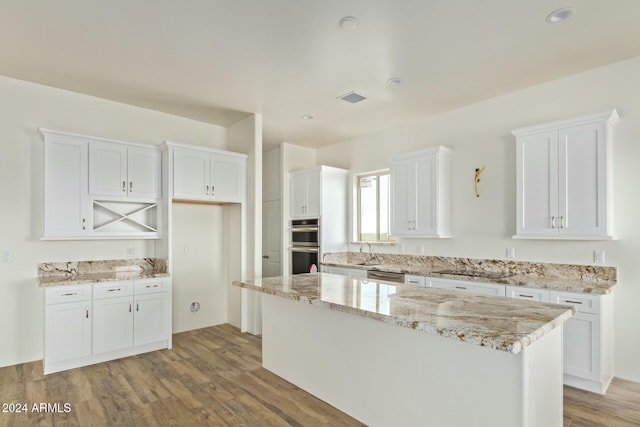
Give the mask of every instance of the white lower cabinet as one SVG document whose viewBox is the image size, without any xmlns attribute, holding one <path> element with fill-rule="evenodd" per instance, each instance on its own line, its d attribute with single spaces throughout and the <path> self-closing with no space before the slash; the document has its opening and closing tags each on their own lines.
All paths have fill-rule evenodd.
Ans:
<svg viewBox="0 0 640 427">
<path fill-rule="evenodd" d="M 405 274 L 404 281 L 405 284 L 407 284 L 424 287 L 427 286 L 427 278 L 424 276 Z"/>
<path fill-rule="evenodd" d="M 487 295 L 500 296 L 505 297 L 505 285 L 464 280 L 446 279 L 442 278 L 426 277 L 426 286 L 430 287 L 454 290 L 463 291 Z"/>
<path fill-rule="evenodd" d="M 143 345 L 159 341 L 163 339 L 167 336 L 170 324 L 167 320 L 170 319 L 171 314 L 170 312 L 169 295 L 165 292 L 160 292 L 144 295 L 136 296 L 135 306 L 134 329 L 134 345 Z"/>
<path fill-rule="evenodd" d="M 165 348 L 171 348 L 171 281 L 167 278 L 96 283 L 74 286 L 62 286 L 47 288 L 45 294 L 45 337 L 44 370 L 45 374 Z"/>
<path fill-rule="evenodd" d="M 613 295 L 597 295 L 579 294 L 550 291 L 551 303 L 567 305 L 573 305 L 577 310 L 575 314 L 563 324 L 564 384 L 602 394 L 605 393 L 613 377 Z"/>
<path fill-rule="evenodd" d="M 133 285 L 132 281 L 117 282 L 99 283 L 93 285 L 93 353 L 98 354 L 133 347 Z"/>
<path fill-rule="evenodd" d="M 534 288 L 530 288 L 518 286 L 514 286 L 506 285 L 506 296 L 510 298 L 520 299 L 534 301 L 539 302 L 543 302 L 550 303 L 550 292 L 548 289 Z"/>
<path fill-rule="evenodd" d="M 87 357 L 91 354 L 91 294 L 80 287 L 64 287 L 64 289 L 56 288 L 47 289 L 46 295 L 47 301 L 45 308 L 45 374 L 47 364 L 50 364 Z"/>
</svg>

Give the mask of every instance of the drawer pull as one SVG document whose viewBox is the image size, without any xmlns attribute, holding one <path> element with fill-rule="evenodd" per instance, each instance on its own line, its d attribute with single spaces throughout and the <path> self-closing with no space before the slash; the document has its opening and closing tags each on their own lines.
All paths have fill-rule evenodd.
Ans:
<svg viewBox="0 0 640 427">
<path fill-rule="evenodd" d="M 121 288 L 112 288 L 107 290 L 109 291 L 107 292 L 111 292 L 120 291 L 123 289 Z"/>
<path fill-rule="evenodd" d="M 419 282 L 414 280 L 410 280 L 409 283 L 416 284 L 420 283 Z"/>
<path fill-rule="evenodd" d="M 456 286 L 455 288 L 457 289 L 461 289 L 465 290 L 468 288 L 460 286 Z"/>
<path fill-rule="evenodd" d="M 154 285 L 146 285 L 146 288 L 156 288 L 160 285 L 156 284 L 152 284 Z"/>
<path fill-rule="evenodd" d="M 579 301 L 565 300 L 564 302 L 568 303 L 577 304 L 583 304 L 583 303 Z"/>
<path fill-rule="evenodd" d="M 63 293 L 61 296 L 73 296 L 77 295 L 77 292 L 71 292 L 67 293 Z"/>
<path fill-rule="evenodd" d="M 533 295 L 519 294 L 517 295 L 520 297 L 529 298 L 533 298 Z"/>
</svg>

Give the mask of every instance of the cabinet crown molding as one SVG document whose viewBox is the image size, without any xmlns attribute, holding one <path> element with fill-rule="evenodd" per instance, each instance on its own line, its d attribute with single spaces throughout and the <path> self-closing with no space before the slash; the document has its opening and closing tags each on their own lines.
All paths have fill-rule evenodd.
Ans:
<svg viewBox="0 0 640 427">
<path fill-rule="evenodd" d="M 301 169 L 289 172 L 290 175 L 293 176 L 308 174 L 316 173 L 329 172 L 349 174 L 349 170 L 344 169 L 331 166 L 320 165 L 311 168 Z"/>
<path fill-rule="evenodd" d="M 152 148 L 159 149 L 159 146 L 155 144 L 147 143 L 134 142 L 126 140 L 121 140 L 109 138 L 90 135 L 58 130 L 47 128 L 39 127 L 38 130 L 43 137 L 48 136 L 63 136 L 69 138 L 73 138 L 83 140 L 88 140 L 92 141 L 105 142 L 117 144 L 125 144 L 131 146 L 135 146 L 147 148 Z"/>
<path fill-rule="evenodd" d="M 444 146 L 435 146 L 429 148 L 395 155 L 389 158 L 390 162 L 409 159 L 425 155 L 429 155 L 439 153 L 449 155 L 451 155 L 453 151 L 449 148 Z"/>
<path fill-rule="evenodd" d="M 613 126 L 619 121 L 620 117 L 616 109 L 598 113 L 585 115 L 567 119 L 557 120 L 545 123 L 513 129 L 511 132 L 513 136 L 520 137 L 544 131 L 551 130 L 571 126 L 576 126 L 598 122 L 606 122 L 608 125 Z"/>
<path fill-rule="evenodd" d="M 248 159 L 248 154 L 223 149 L 204 146 L 201 145 L 189 144 L 167 140 L 166 140 L 159 145 L 160 149 L 164 151 L 170 148 L 176 148 L 189 149 L 208 152 L 213 153 L 222 154 L 230 156 L 235 156 L 239 158 Z"/>
</svg>

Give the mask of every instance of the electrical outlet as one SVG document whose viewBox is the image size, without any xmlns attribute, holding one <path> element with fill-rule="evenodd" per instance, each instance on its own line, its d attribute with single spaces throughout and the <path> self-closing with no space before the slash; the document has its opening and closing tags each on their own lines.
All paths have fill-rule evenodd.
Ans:
<svg viewBox="0 0 640 427">
<path fill-rule="evenodd" d="M 135 248 L 131 247 L 128 247 L 126 250 L 126 256 L 129 257 L 134 257 L 135 253 Z"/>
<path fill-rule="evenodd" d="M 593 253 L 593 259 L 594 263 L 599 264 L 604 264 L 605 262 L 605 251 L 603 250 L 594 250 Z"/>
<path fill-rule="evenodd" d="M 10 250 L 4 250 L 2 254 L 3 261 L 8 263 L 9 262 L 13 262 L 14 260 L 14 255 L 12 251 Z"/>
<path fill-rule="evenodd" d="M 421 244 L 419 249 L 420 253 L 420 254 L 424 254 L 425 252 L 425 248 L 424 244 Z"/>
<path fill-rule="evenodd" d="M 506 248 L 506 250 L 505 255 L 507 259 L 515 259 L 515 248 L 511 247 L 510 248 Z"/>
</svg>

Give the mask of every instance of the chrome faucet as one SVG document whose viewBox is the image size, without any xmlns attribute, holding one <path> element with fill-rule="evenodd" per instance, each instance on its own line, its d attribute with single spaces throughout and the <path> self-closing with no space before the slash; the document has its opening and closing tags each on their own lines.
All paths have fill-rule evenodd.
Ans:
<svg viewBox="0 0 640 427">
<path fill-rule="evenodd" d="M 362 242 L 360 246 L 360 253 L 362 253 L 364 244 L 368 245 L 369 251 L 368 250 L 369 255 L 368 260 L 365 262 L 370 262 L 372 258 L 372 247 L 370 242 Z"/>
</svg>

